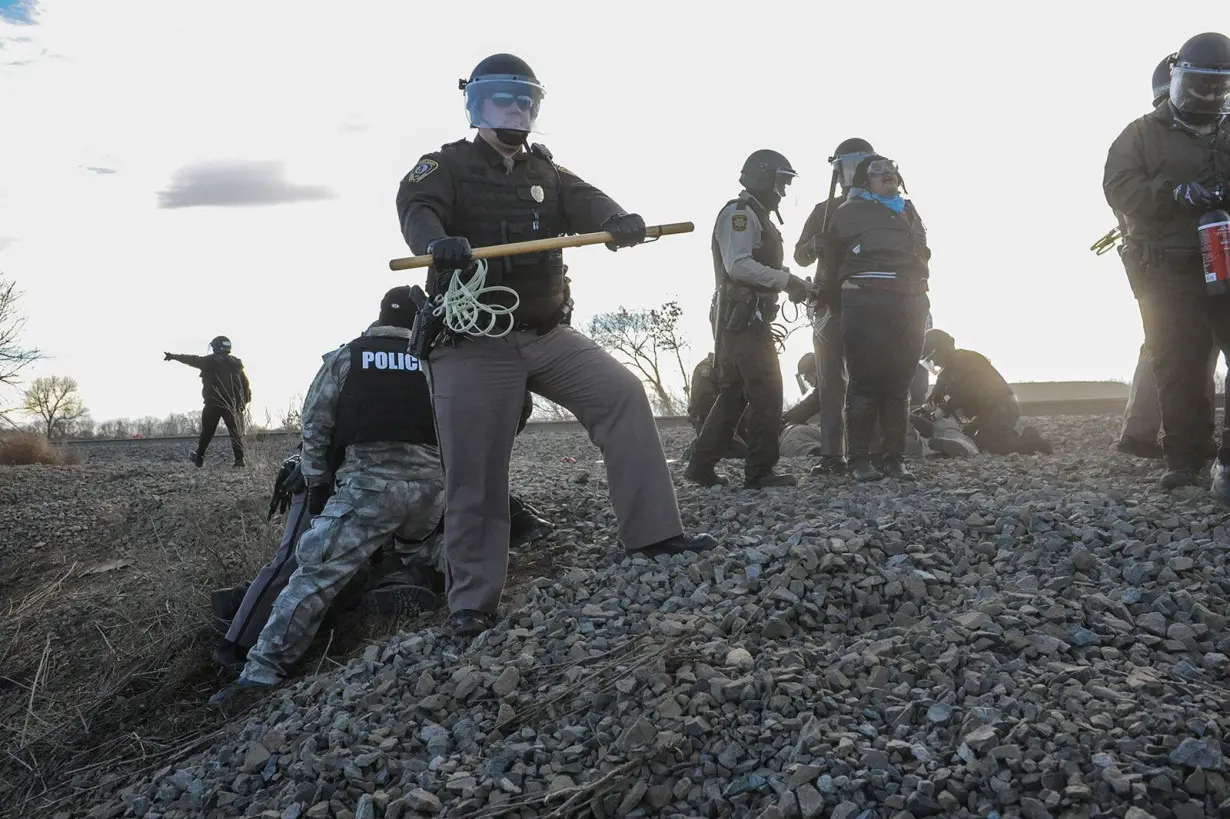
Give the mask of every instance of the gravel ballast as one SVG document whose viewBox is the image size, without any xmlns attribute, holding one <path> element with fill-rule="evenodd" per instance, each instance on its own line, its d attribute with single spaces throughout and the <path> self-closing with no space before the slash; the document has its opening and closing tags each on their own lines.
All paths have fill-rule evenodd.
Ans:
<svg viewBox="0 0 1230 819">
<path fill-rule="evenodd" d="M 1035 421 L 1057 450 L 1054 456 L 980 458 L 912 464 L 921 482 L 860 485 L 807 477 L 807 460 L 782 463 L 801 477 L 799 488 L 749 492 L 737 488 L 741 462 L 723 463 L 733 487 L 704 489 L 676 481 L 686 526 L 717 535 L 724 545 L 707 555 L 631 560 L 618 551 L 600 456 L 582 433 L 525 434 L 518 439 L 513 486 L 558 523 L 552 536 L 514 556 L 514 569 L 544 552 L 554 556 L 544 576 L 511 588 L 498 626 L 466 646 L 433 627 L 374 642 L 342 668 L 287 684 L 256 705 L 210 747 L 152 774 L 106 786 L 88 816 L 392 819 L 430 816 L 781 817 L 1182 817 L 1230 815 L 1225 753 L 1230 752 L 1230 633 L 1227 629 L 1227 512 L 1201 490 L 1164 493 L 1156 485 L 1158 465 L 1110 452 L 1119 419 L 1075 417 Z M 689 430 L 664 430 L 667 452 L 676 458 L 692 437 Z"/>
</svg>

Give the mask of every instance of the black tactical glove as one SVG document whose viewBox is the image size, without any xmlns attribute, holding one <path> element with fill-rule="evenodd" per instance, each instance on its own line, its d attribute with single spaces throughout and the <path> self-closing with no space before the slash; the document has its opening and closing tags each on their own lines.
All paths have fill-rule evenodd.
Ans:
<svg viewBox="0 0 1230 819">
<path fill-rule="evenodd" d="M 314 517 L 320 514 L 324 509 L 333 492 L 331 484 L 319 484 L 308 487 L 308 506 L 309 514 Z"/>
<path fill-rule="evenodd" d="M 164 361 L 171 361 L 174 355 L 168 352 L 164 352 Z"/>
<path fill-rule="evenodd" d="M 1188 182 L 1177 185 L 1173 192 L 1173 196 L 1176 201 L 1194 208 L 1208 208 L 1218 204 L 1221 198 L 1216 191 L 1211 190 L 1200 182 Z"/>
<path fill-rule="evenodd" d="M 472 260 L 472 248 L 467 238 L 458 236 L 447 236 L 432 240 L 427 249 L 433 259 L 433 267 L 440 272 L 466 268 Z"/>
<path fill-rule="evenodd" d="M 285 513 L 289 507 L 294 494 L 301 491 L 305 488 L 299 463 L 300 455 L 296 454 L 284 459 L 274 484 L 267 519 L 272 520 L 275 513 L 280 514 Z M 298 478 L 298 488 L 292 490 L 290 483 L 296 474 Z"/>
<path fill-rule="evenodd" d="M 607 248 L 614 251 L 621 247 L 630 247 L 645 241 L 647 231 L 646 224 L 641 216 L 637 214 L 627 214 L 620 216 L 613 216 L 602 225 L 602 230 L 609 232 L 613 235 L 615 241 L 606 243 Z"/>
<path fill-rule="evenodd" d="M 793 274 L 789 274 L 789 278 L 784 290 L 788 295 L 790 301 L 797 304 L 807 299 L 811 291 L 811 286 L 809 282 Z"/>
</svg>

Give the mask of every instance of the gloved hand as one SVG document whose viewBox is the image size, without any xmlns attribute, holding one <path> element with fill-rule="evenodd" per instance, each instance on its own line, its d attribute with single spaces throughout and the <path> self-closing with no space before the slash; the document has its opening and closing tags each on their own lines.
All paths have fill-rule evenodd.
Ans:
<svg viewBox="0 0 1230 819">
<path fill-rule="evenodd" d="M 647 228 L 643 218 L 637 214 L 628 214 L 621 216 L 613 216 L 602 225 L 602 230 L 609 232 L 614 236 L 615 241 L 606 243 L 607 248 L 614 251 L 621 247 L 630 247 L 645 241 Z"/>
<path fill-rule="evenodd" d="M 1188 182 L 1177 185 L 1173 192 L 1173 196 L 1176 201 L 1194 208 L 1209 208 L 1219 203 L 1220 197 L 1215 191 L 1211 190 L 1199 182 Z"/>
<path fill-rule="evenodd" d="M 286 512 L 294 495 L 306 488 L 299 465 L 300 457 L 297 453 L 284 460 L 274 483 L 267 519 L 272 520 L 275 513 L 281 514 Z M 297 475 L 297 487 L 292 490 L 290 482 Z"/>
<path fill-rule="evenodd" d="M 333 493 L 331 484 L 316 484 L 308 487 L 308 506 L 309 514 L 314 517 L 318 515 L 322 512 Z"/>
<path fill-rule="evenodd" d="M 468 239 L 460 236 L 447 236 L 433 240 L 427 248 L 433 259 L 433 267 L 440 272 L 466 268 L 472 260 L 472 249 Z"/>
<path fill-rule="evenodd" d="M 793 274 L 789 274 L 789 278 L 784 290 L 788 295 L 790 301 L 797 304 L 807 299 L 811 291 L 811 286 L 809 282 Z"/>
<path fill-rule="evenodd" d="M 171 361 L 174 355 L 168 352 L 164 352 L 164 361 Z"/>
</svg>

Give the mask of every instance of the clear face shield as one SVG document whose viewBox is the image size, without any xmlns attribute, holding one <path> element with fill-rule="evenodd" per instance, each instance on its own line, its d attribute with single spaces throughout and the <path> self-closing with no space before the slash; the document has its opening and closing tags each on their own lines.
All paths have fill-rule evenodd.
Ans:
<svg viewBox="0 0 1230 819">
<path fill-rule="evenodd" d="M 537 122 L 545 89 L 538 83 L 508 76 L 491 76 L 467 82 L 465 86 L 465 100 L 469 124 L 474 128 L 505 129 L 538 133 Z"/>
<path fill-rule="evenodd" d="M 1187 113 L 1213 115 L 1223 115 L 1230 114 L 1230 69 L 1219 69 L 1199 68 L 1188 66 L 1177 66 L 1172 69 L 1170 88 L 1170 101 L 1177 110 Z"/>
<path fill-rule="evenodd" d="M 786 189 L 793 181 L 797 177 L 797 173 L 791 170 L 780 168 L 776 170 L 774 180 L 774 189 L 778 196 L 784 198 L 786 194 Z"/>
<path fill-rule="evenodd" d="M 871 154 L 864 152 L 837 155 L 831 158 L 830 163 L 838 172 L 838 180 L 841 188 L 851 188 L 855 171 L 860 162 Z"/>
</svg>

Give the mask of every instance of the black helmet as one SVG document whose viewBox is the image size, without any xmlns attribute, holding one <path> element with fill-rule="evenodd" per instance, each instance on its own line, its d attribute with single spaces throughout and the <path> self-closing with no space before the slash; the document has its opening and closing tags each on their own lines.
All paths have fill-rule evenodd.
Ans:
<svg viewBox="0 0 1230 819">
<path fill-rule="evenodd" d="M 1169 97 L 1169 93 L 1171 78 L 1171 70 L 1177 58 L 1177 53 L 1172 53 L 1159 62 L 1153 73 L 1151 81 L 1154 107 L 1158 106 Z"/>
<path fill-rule="evenodd" d="M 1230 37 L 1220 33 L 1210 32 L 1196 35 L 1185 42 L 1178 52 L 1173 70 L 1169 94 L 1170 100 L 1175 109 L 1188 114 L 1211 116 L 1230 114 Z"/>
<path fill-rule="evenodd" d="M 459 88 L 464 91 L 468 120 L 472 128 L 493 128 L 501 142 L 512 145 L 524 144 L 529 132 L 534 131 L 545 91 L 528 63 L 512 54 L 501 53 L 487 57 L 476 66 L 468 79 L 459 80 Z"/>
<path fill-rule="evenodd" d="M 407 286 L 401 286 L 389 290 L 384 296 L 381 302 L 378 323 L 382 325 L 400 327 L 411 330 L 418 308 L 411 297 L 411 288 Z"/>
<path fill-rule="evenodd" d="M 800 375 L 812 373 L 816 370 L 816 358 L 814 352 L 807 352 L 799 359 L 796 372 Z"/>
<path fill-rule="evenodd" d="M 838 175 L 839 182 L 844 190 L 852 186 L 854 172 L 857 166 L 862 159 L 874 153 L 873 147 L 867 140 L 860 138 L 850 138 L 843 141 L 837 146 L 829 160 Z"/>
<path fill-rule="evenodd" d="M 744 188 L 755 195 L 768 207 L 775 208 L 785 193 L 785 189 L 797 174 L 784 156 L 774 150 L 762 149 L 750 154 L 743 165 L 739 181 Z"/>
<path fill-rule="evenodd" d="M 850 138 L 841 142 L 834 151 L 830 161 L 842 155 L 856 153 L 870 153 L 874 152 L 874 148 L 867 140 L 860 138 Z"/>
<path fill-rule="evenodd" d="M 232 343 L 230 339 L 224 336 L 218 336 L 210 341 L 210 347 L 213 353 L 218 354 L 229 354 L 232 347 Z"/>
<path fill-rule="evenodd" d="M 951 335 L 944 331 L 933 328 L 925 331 L 923 349 L 919 360 L 932 360 L 937 353 L 949 352 L 955 349 L 955 341 Z"/>
</svg>

